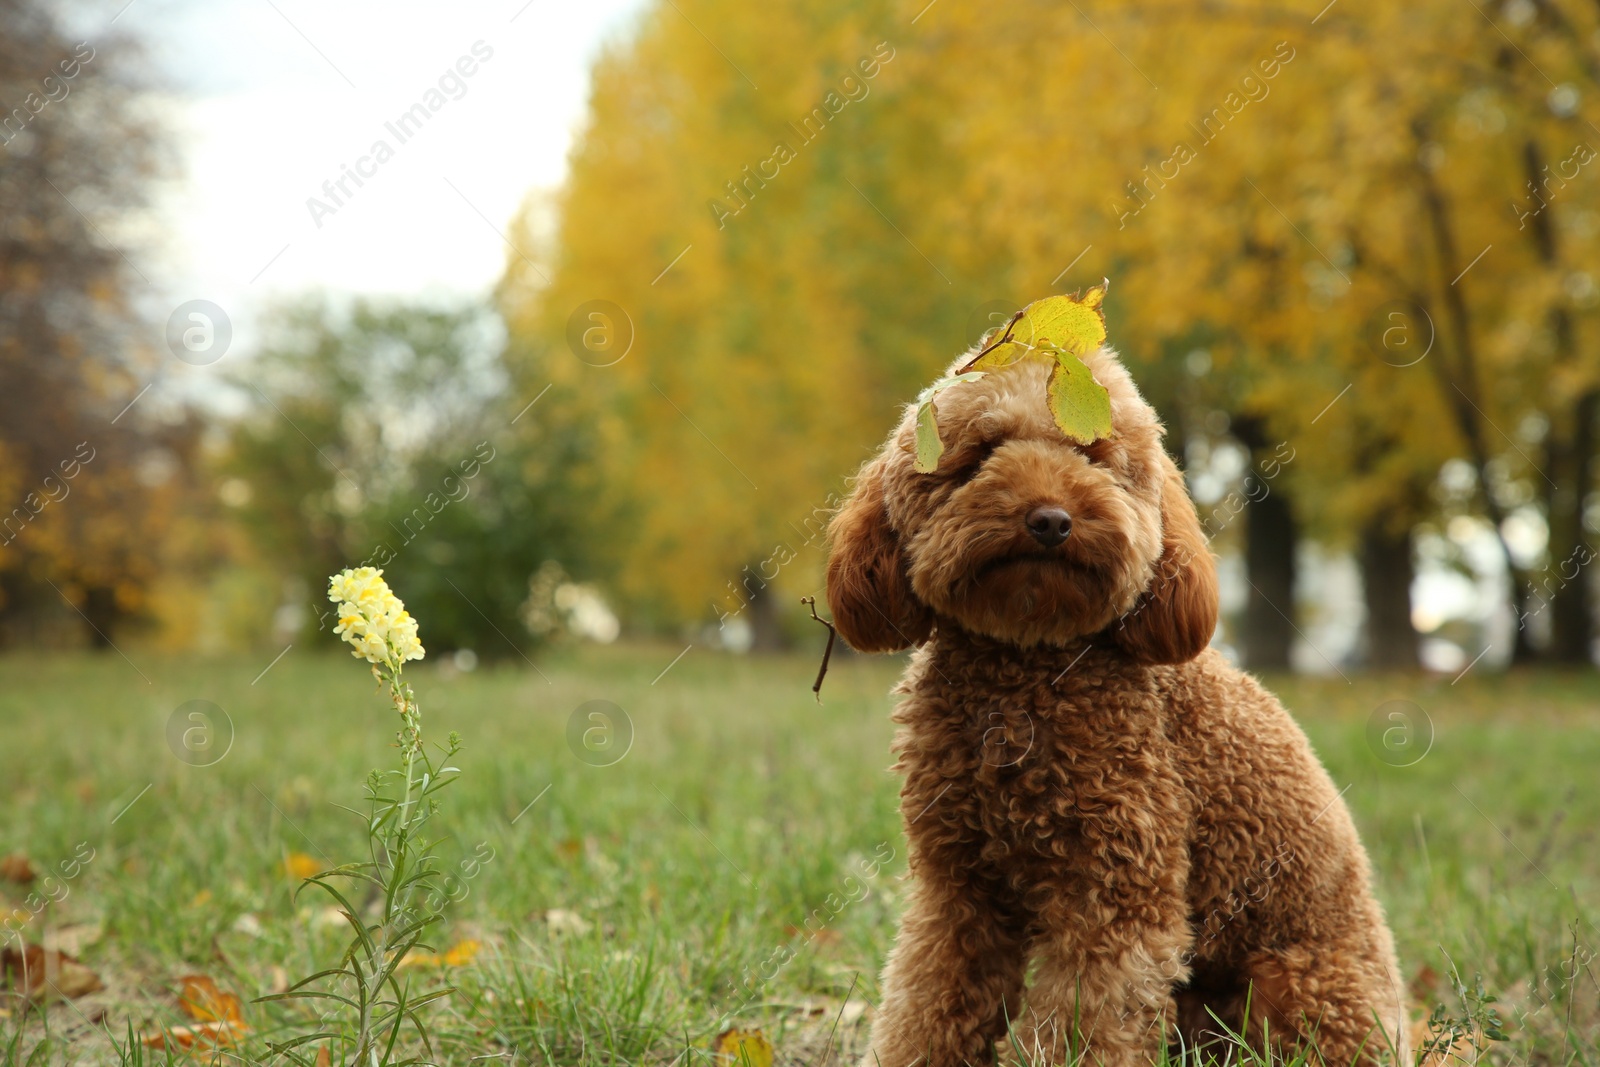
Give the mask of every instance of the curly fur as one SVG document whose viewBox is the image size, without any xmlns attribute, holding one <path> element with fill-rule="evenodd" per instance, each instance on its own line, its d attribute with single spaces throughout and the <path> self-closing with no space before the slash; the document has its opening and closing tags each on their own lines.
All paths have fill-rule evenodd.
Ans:
<svg viewBox="0 0 1600 1067">
<path fill-rule="evenodd" d="M 1181 474 L 1162 448 L 1162 426 L 1109 348 L 1086 360 L 1113 400 L 1113 437 L 1079 448 L 1058 431 L 1045 404 L 1045 367 L 1029 362 L 944 391 L 937 402 L 945 453 L 935 474 L 915 472 L 913 409 L 867 465 L 831 526 L 828 595 L 840 633 L 856 650 L 885 652 L 919 646 L 899 687 L 896 742 L 913 890 L 886 966 L 866 1067 L 944 1067 L 987 1063 L 1018 1045 L 1034 1063 L 1063 1063 L 1084 1052 L 1106 1067 L 1148 1063 L 1166 1042 L 1191 1048 L 1217 1039 L 1224 1026 L 1259 1047 L 1303 1048 L 1333 1067 L 1405 1049 L 1404 1007 L 1391 937 L 1371 889 L 1369 864 L 1347 809 L 1302 732 L 1274 697 L 1207 647 L 1218 619 L 1215 568 Z M 1024 525 L 1029 510 L 1062 506 L 1073 524 L 1064 544 L 1042 548 Z"/>
</svg>

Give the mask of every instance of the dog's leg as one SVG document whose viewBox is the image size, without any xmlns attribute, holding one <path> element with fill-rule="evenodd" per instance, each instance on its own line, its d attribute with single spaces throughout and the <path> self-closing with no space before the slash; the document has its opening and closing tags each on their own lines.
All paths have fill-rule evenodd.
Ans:
<svg viewBox="0 0 1600 1067">
<path fill-rule="evenodd" d="M 1178 819 L 1143 821 L 1111 808 L 1104 819 L 1084 822 L 1081 860 L 1051 891 L 1036 920 L 1039 933 L 1033 944 L 1039 964 L 1018 1038 L 1027 1061 L 1035 1067 L 1083 1062 L 1098 1067 L 1146 1067 L 1176 1030 L 1174 987 L 1188 978 L 1193 938 L 1185 892 L 1189 856 Z"/>
<path fill-rule="evenodd" d="M 1319 1060 L 1328 1067 L 1345 1067 L 1389 1061 L 1410 1064 L 1404 991 L 1389 946 L 1368 944 L 1353 936 L 1348 944 L 1301 946 L 1255 953 L 1244 965 L 1248 988 L 1250 1042 L 1259 1049 L 1270 1043 L 1280 1053 L 1306 1046 L 1313 1064 Z"/>
<path fill-rule="evenodd" d="M 1082 1062 L 1100 1067 L 1147 1067 L 1176 1030 L 1173 985 L 1187 975 L 1185 949 L 1191 938 L 1188 924 L 1180 919 L 1153 926 L 1130 922 L 1115 937 L 1105 938 L 1106 930 L 1052 936 L 1039 945 L 1040 969 L 1028 996 L 1028 1009 L 1016 1036 L 1026 1063 L 1034 1067 Z"/>
<path fill-rule="evenodd" d="M 1006 902 L 1003 888 L 970 872 L 971 857 L 937 856 L 913 850 L 911 865 L 917 881 L 883 973 L 881 1002 L 872 1026 L 871 1045 L 860 1067 L 960 1067 L 965 1064 L 988 1065 L 994 1060 L 994 1042 L 1006 1034 L 1007 1023 L 1020 1013 L 1025 963 L 1023 924 Z"/>
</svg>

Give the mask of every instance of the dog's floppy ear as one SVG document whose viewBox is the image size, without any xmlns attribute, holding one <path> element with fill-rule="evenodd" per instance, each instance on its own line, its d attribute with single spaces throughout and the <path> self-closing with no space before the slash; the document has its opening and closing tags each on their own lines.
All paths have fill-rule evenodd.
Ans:
<svg viewBox="0 0 1600 1067">
<path fill-rule="evenodd" d="M 830 550 L 827 574 L 827 596 L 836 627 L 849 646 L 861 652 L 893 652 L 926 641 L 932 630 L 932 613 L 913 593 L 906 573 L 898 538 L 890 527 L 884 497 L 885 460 L 880 456 L 867 463 L 860 471 L 853 491 L 829 525 Z"/>
<path fill-rule="evenodd" d="M 1110 628 L 1113 638 L 1133 657 L 1152 664 L 1172 664 L 1190 661 L 1207 647 L 1217 624 L 1219 608 L 1218 583 L 1214 563 L 1182 475 L 1170 458 L 1163 457 L 1165 473 L 1161 490 L 1162 540 L 1163 550 L 1150 586 L 1128 614 Z"/>
</svg>

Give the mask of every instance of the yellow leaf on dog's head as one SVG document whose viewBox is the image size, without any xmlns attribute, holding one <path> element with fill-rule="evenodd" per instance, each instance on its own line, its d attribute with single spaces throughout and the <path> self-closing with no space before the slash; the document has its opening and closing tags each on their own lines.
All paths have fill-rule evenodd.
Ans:
<svg viewBox="0 0 1600 1067">
<path fill-rule="evenodd" d="M 1026 305 L 988 345 L 962 367 L 963 372 L 974 373 L 997 370 L 1025 361 L 1049 362 L 1052 366 L 1047 388 L 1047 400 L 1054 420 L 1064 436 L 1084 446 L 1110 436 L 1113 432 L 1109 391 L 1095 380 L 1084 359 L 1103 346 L 1107 336 L 1103 305 L 1109 283 L 1105 281 L 1077 296 L 1054 295 Z M 931 473 L 935 466 L 919 462 L 917 470 Z M 922 428 L 919 422 L 918 455 L 922 460 Z"/>
<path fill-rule="evenodd" d="M 919 407 L 916 417 L 915 432 L 916 457 L 915 470 L 924 473 L 931 473 L 937 469 L 939 459 L 943 452 L 943 447 L 937 423 L 937 413 L 933 403 L 929 401 Z"/>
<path fill-rule="evenodd" d="M 996 370 L 1028 358 L 1051 358 L 1048 349 L 1056 349 L 1081 358 L 1098 349 L 1107 338 L 1103 305 L 1109 282 L 1103 282 L 1078 296 L 1054 295 L 1030 303 L 972 360 L 962 370 Z"/>
<path fill-rule="evenodd" d="M 1028 306 L 1012 335 L 1013 340 L 1032 345 L 1051 345 L 1081 358 L 1098 349 L 1105 341 L 1107 334 L 1104 317 L 1103 303 L 1109 283 L 1104 282 L 1077 297 L 1060 295 L 1044 298 Z"/>
<path fill-rule="evenodd" d="M 915 469 L 922 473 L 931 473 L 937 469 L 939 458 L 944 450 L 937 423 L 937 411 L 934 405 L 934 398 L 945 389 L 963 382 L 976 381 L 985 376 L 983 371 L 974 371 L 946 377 L 932 384 L 919 395 L 915 421 Z"/>
<path fill-rule="evenodd" d="M 1049 403 L 1055 422 L 1064 435 L 1082 445 L 1087 445 L 1112 434 L 1112 417 L 1108 391 L 1095 380 L 1087 366 L 1075 357 L 1064 354 L 1052 369 L 1047 387 Z"/>
<path fill-rule="evenodd" d="M 770 1041 L 761 1030 L 742 1030 L 735 1028 L 723 1032 L 714 1039 L 712 1050 L 714 1058 L 720 1067 L 773 1067 L 774 1050 Z"/>
</svg>

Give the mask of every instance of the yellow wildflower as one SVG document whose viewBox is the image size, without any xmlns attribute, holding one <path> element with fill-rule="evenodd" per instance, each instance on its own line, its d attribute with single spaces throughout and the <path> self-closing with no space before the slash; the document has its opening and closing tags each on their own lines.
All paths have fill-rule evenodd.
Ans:
<svg viewBox="0 0 1600 1067">
<path fill-rule="evenodd" d="M 328 599 L 339 606 L 339 622 L 333 631 L 353 647 L 353 655 L 398 671 L 405 661 L 422 659 L 425 653 L 418 637 L 417 623 L 382 579 L 382 570 L 370 567 L 343 570 L 330 579 Z"/>
</svg>

